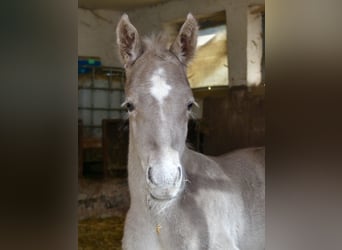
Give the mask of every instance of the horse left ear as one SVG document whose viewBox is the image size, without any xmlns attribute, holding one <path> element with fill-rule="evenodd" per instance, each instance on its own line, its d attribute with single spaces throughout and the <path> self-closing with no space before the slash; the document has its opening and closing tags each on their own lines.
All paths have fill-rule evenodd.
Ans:
<svg viewBox="0 0 342 250">
<path fill-rule="evenodd" d="M 131 23 L 129 19 L 127 14 L 123 14 L 117 26 L 116 30 L 117 42 L 119 50 L 120 58 L 126 68 L 133 63 L 140 56 L 142 52 L 142 48 L 140 38 L 138 32 L 134 26 Z"/>
<path fill-rule="evenodd" d="M 171 46 L 170 51 L 175 54 L 182 63 L 187 64 L 193 57 L 195 53 L 197 42 L 198 25 L 196 20 L 191 13 L 189 13 L 186 20 L 182 26 L 174 42 Z"/>
</svg>

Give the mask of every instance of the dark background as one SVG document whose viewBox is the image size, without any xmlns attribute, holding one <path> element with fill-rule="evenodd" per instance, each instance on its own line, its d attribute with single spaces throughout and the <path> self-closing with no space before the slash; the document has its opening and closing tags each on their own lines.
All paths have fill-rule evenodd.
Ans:
<svg viewBox="0 0 342 250">
<path fill-rule="evenodd" d="M 9 1 L 1 5 L 1 34 L 0 115 L 1 166 L 0 195 L 0 249 L 77 249 L 77 64 L 77 1 Z M 266 2 L 266 163 L 267 249 L 341 249 L 342 174 L 341 111 L 342 43 L 340 1 L 270 1 Z"/>
</svg>

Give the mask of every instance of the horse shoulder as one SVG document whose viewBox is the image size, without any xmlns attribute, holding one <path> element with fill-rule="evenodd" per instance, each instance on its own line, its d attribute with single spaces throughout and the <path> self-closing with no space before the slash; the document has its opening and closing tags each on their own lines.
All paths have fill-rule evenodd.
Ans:
<svg viewBox="0 0 342 250">
<path fill-rule="evenodd" d="M 247 148 L 249 149 L 238 150 L 217 158 L 217 159 L 225 173 L 231 177 L 239 188 L 243 202 L 244 212 L 246 220 L 245 221 L 245 231 L 242 237 L 242 249 L 263 249 L 254 247 L 263 245 L 264 233 L 265 195 L 265 150 L 262 148 Z"/>
<path fill-rule="evenodd" d="M 192 213 L 198 209 L 205 215 L 205 226 L 209 234 L 210 244 L 208 244 L 216 249 L 221 249 L 218 245 L 233 246 L 238 243 L 239 235 L 243 233 L 245 224 L 243 210 L 243 200 L 241 196 L 240 190 L 231 177 L 225 173 L 219 162 L 213 158 L 194 152 L 189 152 L 187 166 L 186 166 L 189 182 L 187 185 L 187 193 L 191 196 L 194 201 L 195 206 L 191 206 Z M 221 236 L 225 234 L 225 238 Z"/>
<path fill-rule="evenodd" d="M 207 210 L 211 222 L 218 221 L 217 223 L 227 223 L 226 226 L 221 225 L 230 237 L 233 242 L 241 242 L 236 244 L 244 246 L 242 249 L 251 249 L 259 244 L 258 240 L 263 239 L 264 209 L 265 187 L 264 148 L 250 148 L 235 151 L 218 157 L 210 157 L 194 152 L 191 153 L 190 180 L 193 184 L 194 193 L 197 198 L 197 203 Z M 213 226 L 210 230 L 212 233 L 216 231 L 216 228 L 220 228 L 219 224 Z"/>
</svg>

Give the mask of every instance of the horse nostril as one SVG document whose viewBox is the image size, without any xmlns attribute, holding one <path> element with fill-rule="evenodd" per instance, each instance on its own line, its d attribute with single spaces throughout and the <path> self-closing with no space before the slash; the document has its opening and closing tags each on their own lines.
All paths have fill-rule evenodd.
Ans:
<svg viewBox="0 0 342 250">
<path fill-rule="evenodd" d="M 152 171 L 151 173 L 152 169 L 150 166 L 148 169 L 148 178 L 151 183 L 155 184 L 152 178 Z"/>
<path fill-rule="evenodd" d="M 178 167 L 178 172 L 177 181 L 179 181 L 181 179 L 182 175 L 182 171 L 181 167 Z"/>
</svg>

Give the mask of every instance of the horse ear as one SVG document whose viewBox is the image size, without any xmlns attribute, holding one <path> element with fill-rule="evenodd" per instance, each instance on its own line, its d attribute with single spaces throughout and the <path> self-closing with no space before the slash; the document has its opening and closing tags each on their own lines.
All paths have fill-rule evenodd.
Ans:
<svg viewBox="0 0 342 250">
<path fill-rule="evenodd" d="M 142 51 L 141 42 L 139 36 L 139 35 L 136 29 L 131 23 L 129 19 L 127 14 L 123 14 L 117 26 L 116 30 L 117 42 L 122 63 L 125 65 L 125 68 L 131 64 L 141 55 Z"/>
<path fill-rule="evenodd" d="M 191 13 L 189 13 L 186 20 L 182 26 L 174 42 L 171 46 L 170 51 L 174 53 L 179 59 L 182 63 L 187 64 L 193 57 L 195 53 L 197 42 L 198 25 L 196 20 Z"/>
</svg>

